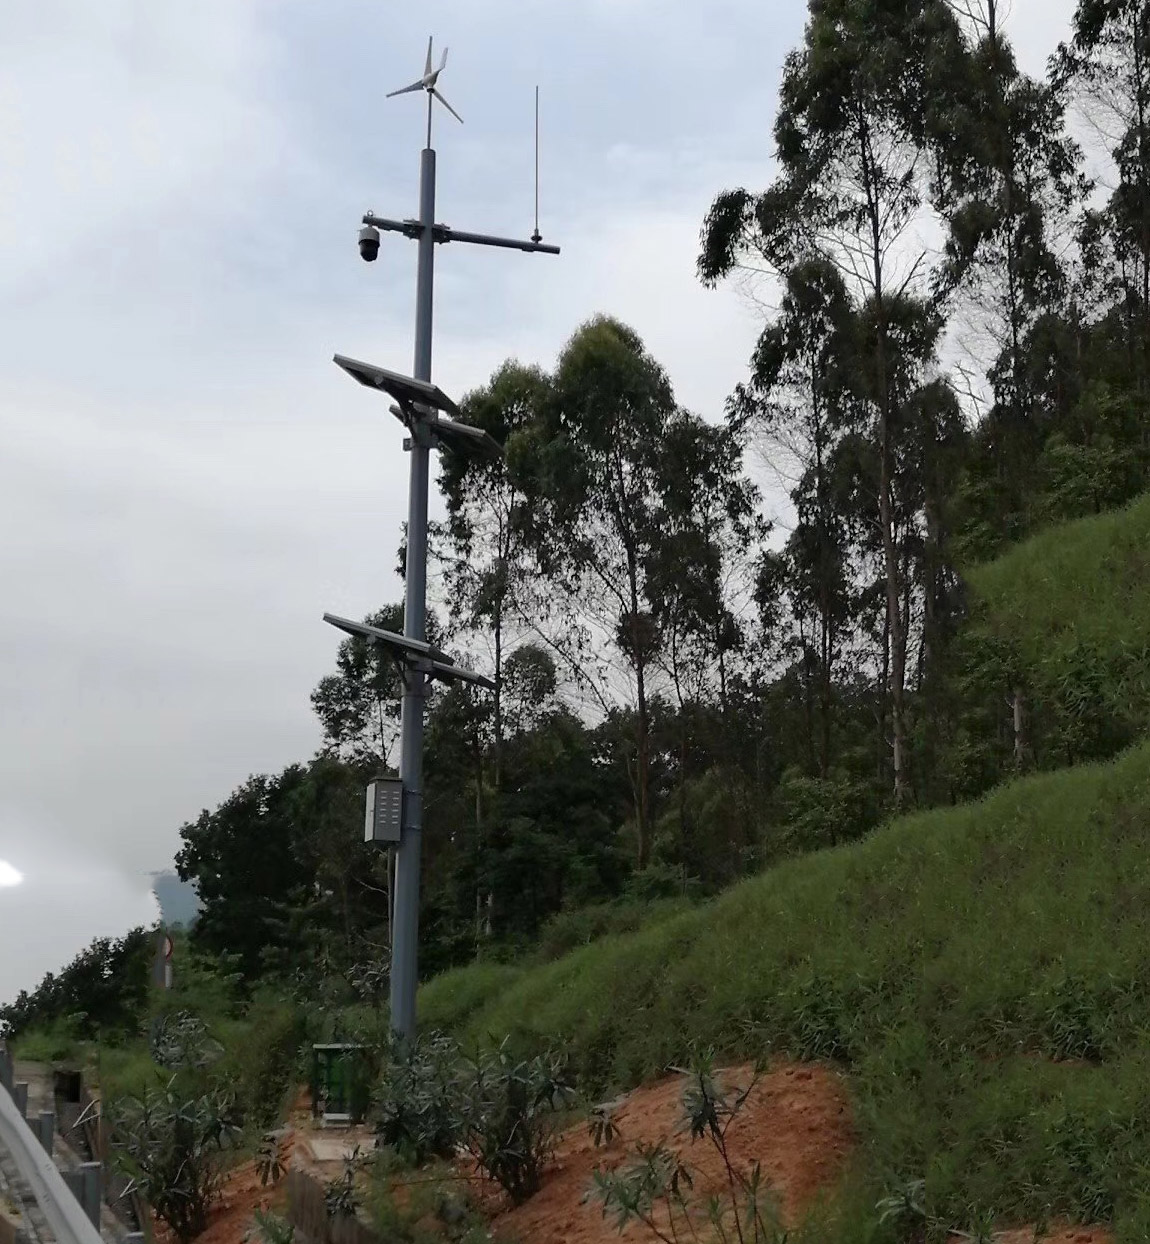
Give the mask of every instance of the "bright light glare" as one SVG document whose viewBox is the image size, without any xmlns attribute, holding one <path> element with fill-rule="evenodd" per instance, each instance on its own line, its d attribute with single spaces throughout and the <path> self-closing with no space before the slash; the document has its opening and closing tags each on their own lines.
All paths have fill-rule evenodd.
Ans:
<svg viewBox="0 0 1150 1244">
<path fill-rule="evenodd" d="M 12 887 L 21 884 L 23 880 L 23 875 L 4 860 L 0 860 L 0 887 Z"/>
</svg>

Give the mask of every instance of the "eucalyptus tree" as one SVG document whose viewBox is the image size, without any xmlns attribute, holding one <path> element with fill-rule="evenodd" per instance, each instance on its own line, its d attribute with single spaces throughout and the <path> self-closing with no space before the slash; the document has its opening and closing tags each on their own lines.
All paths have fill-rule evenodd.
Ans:
<svg viewBox="0 0 1150 1244">
<path fill-rule="evenodd" d="M 634 744 L 626 763 L 632 790 L 638 866 L 648 863 L 651 825 L 651 698 L 666 643 L 663 623 L 707 629 L 710 652 L 725 651 L 732 633 L 713 595 L 704 610 L 685 601 L 701 573 L 712 592 L 721 558 L 714 543 L 700 538 L 707 518 L 721 510 L 736 516 L 744 503 L 737 498 L 739 461 L 728 436 L 708 433 L 701 421 L 680 411 L 666 373 L 632 329 L 611 318 L 599 317 L 580 327 L 559 356 L 543 415 L 509 445 L 509 469 L 525 491 L 524 526 L 540 591 L 534 617 L 525 617 L 560 662 L 565 675 L 586 690 L 605 717 L 615 712 L 621 695 L 634 707 Z M 677 543 L 685 586 L 671 590 L 665 568 Z M 710 559 L 710 570 L 694 561 Z"/>
<path fill-rule="evenodd" d="M 964 0 L 969 53 L 964 62 L 968 85 L 944 128 L 935 135 L 941 172 L 935 190 L 935 203 L 948 225 L 947 256 L 950 278 L 963 292 L 957 306 L 973 333 L 972 352 L 982 357 L 991 398 L 982 436 L 990 458 L 992 512 L 984 516 L 1003 541 L 1020 534 L 1025 492 L 1045 434 L 1030 356 L 1030 338 L 1042 319 L 1060 312 L 1067 296 L 1067 276 L 1060 251 L 1087 187 L 1079 172 L 1080 152 L 1065 130 L 1065 91 L 1060 80 L 1038 81 L 1020 71 L 1004 29 L 1000 0 Z"/>
<path fill-rule="evenodd" d="M 783 274 L 812 259 L 835 265 L 848 291 L 854 320 L 851 388 L 873 449 L 873 477 L 867 481 L 877 528 L 885 602 L 884 646 L 894 797 L 901 804 L 909 793 L 906 706 L 906 654 L 911 621 L 907 601 L 907 561 L 900 543 L 897 464 L 907 402 L 931 371 L 942 326 L 941 303 L 949 289 L 944 270 L 916 240 L 914 228 L 922 219 L 938 169 L 936 136 L 946 129 L 960 88 L 965 49 L 957 20 L 943 0 L 820 0 L 812 5 L 803 45 L 787 57 L 774 130 L 779 177 L 766 192 L 731 191 L 718 196 L 704 225 L 700 276 L 711 284 L 751 259 Z"/>
<path fill-rule="evenodd" d="M 448 455 L 444 457 L 439 483 L 447 506 L 447 546 L 445 558 L 449 603 L 453 617 L 466 627 L 490 636 L 495 690 L 492 697 L 492 783 L 496 792 L 500 789 L 504 735 L 504 670 L 522 629 L 515 624 L 518 615 L 531 607 L 528 603 L 533 591 L 528 563 L 526 499 L 522 486 L 503 461 Z M 550 379 L 538 368 L 507 361 L 495 373 L 488 384 L 466 395 L 462 404 L 464 421 L 485 431 L 505 446 L 533 428 L 541 418 L 550 393 Z"/>
<path fill-rule="evenodd" d="M 807 733 L 812 768 L 825 778 L 830 765 L 833 688 L 836 662 L 851 626 L 851 552 L 847 521 L 843 515 L 840 444 L 852 429 L 858 407 L 850 395 L 853 311 L 846 285 L 835 263 L 815 254 L 796 263 L 785 274 L 779 313 L 760 336 L 752 362 L 751 379 L 738 387 L 731 405 L 732 422 L 751 429 L 764 443 L 773 462 L 788 458 L 796 475 L 790 493 L 797 517 L 784 551 L 783 593 L 789 602 L 807 694 Z"/>
<path fill-rule="evenodd" d="M 650 813 L 649 769 L 650 753 L 649 682 L 660 639 L 647 591 L 646 560 L 659 535 L 657 522 L 660 440 L 676 409 L 670 380 L 633 330 L 615 320 L 601 316 L 583 325 L 565 345 L 552 378 L 552 392 L 542 419 L 512 445 L 511 467 L 527 491 L 526 528 L 537 572 L 546 580 L 549 624 L 544 636 L 571 676 L 593 695 L 604 714 L 612 707 L 612 693 L 604 679 L 603 656 L 614 651 L 629 676 L 635 705 L 635 748 L 628 767 L 633 793 L 638 862 L 642 867 L 648 858 Z"/>
<path fill-rule="evenodd" d="M 1086 106 L 1087 115 L 1113 161 L 1116 179 L 1102 215 L 1114 245 L 1117 302 L 1124 312 L 1138 391 L 1145 391 L 1150 370 L 1150 4 L 1145 0 L 1078 0 L 1071 39 L 1060 47 L 1055 63 L 1056 77 L 1073 85 Z"/>
</svg>

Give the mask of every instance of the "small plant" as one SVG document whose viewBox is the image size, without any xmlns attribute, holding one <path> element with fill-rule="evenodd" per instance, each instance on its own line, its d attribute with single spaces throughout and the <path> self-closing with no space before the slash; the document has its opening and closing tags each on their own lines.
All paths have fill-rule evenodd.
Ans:
<svg viewBox="0 0 1150 1244">
<path fill-rule="evenodd" d="M 880 1226 L 890 1225 L 895 1231 L 898 1239 L 906 1244 L 916 1244 L 925 1239 L 928 1225 L 928 1218 L 925 1199 L 925 1179 L 911 1179 L 900 1184 L 875 1204 Z"/>
<path fill-rule="evenodd" d="M 638 1142 L 633 1159 L 625 1166 L 609 1172 L 598 1169 L 594 1172 L 591 1193 L 601 1201 L 604 1217 L 612 1217 L 620 1234 L 633 1222 L 641 1222 L 664 1244 L 678 1244 L 681 1228 L 690 1231 L 692 1238 L 697 1238 L 689 1195 L 693 1188 L 693 1174 L 665 1144 L 652 1145 Z"/>
<path fill-rule="evenodd" d="M 995 1229 L 995 1214 L 991 1209 L 975 1211 L 968 1231 L 956 1230 L 950 1233 L 973 1244 L 993 1244 L 999 1237 L 999 1233 Z"/>
<path fill-rule="evenodd" d="M 273 1131 L 265 1134 L 262 1138 L 256 1154 L 255 1163 L 262 1186 L 277 1183 L 286 1170 L 287 1155 L 285 1138 L 281 1133 Z"/>
<path fill-rule="evenodd" d="M 620 1134 L 620 1130 L 615 1120 L 615 1115 L 621 1103 L 621 1098 L 611 1102 L 602 1103 L 592 1107 L 589 1112 L 589 1133 L 595 1148 L 610 1147 Z"/>
<path fill-rule="evenodd" d="M 325 1207 L 331 1218 L 354 1217 L 360 1207 L 361 1202 L 356 1185 L 356 1173 L 364 1163 L 358 1145 L 344 1161 L 344 1169 L 340 1176 L 328 1182 L 324 1190 Z"/>
<path fill-rule="evenodd" d="M 664 1244 L 701 1239 L 700 1226 L 709 1226 L 715 1239 L 743 1244 L 779 1244 L 787 1238 L 778 1227 L 767 1185 L 759 1162 L 744 1170 L 731 1158 L 727 1132 L 750 1098 L 762 1072 L 757 1066 L 749 1082 L 732 1092 L 723 1086 L 713 1069 L 713 1051 L 698 1051 L 689 1070 L 679 1069 L 685 1080 L 682 1097 L 684 1130 L 695 1140 L 707 1138 L 720 1156 L 726 1187 L 721 1193 L 695 1194 L 696 1173 L 667 1145 L 637 1145 L 633 1162 L 612 1172 L 595 1171 L 592 1193 L 602 1204 L 604 1216 L 612 1216 L 620 1233 L 633 1221 L 641 1222 Z"/>
<path fill-rule="evenodd" d="M 295 1234 L 295 1226 L 286 1219 L 269 1211 L 258 1209 L 254 1212 L 252 1224 L 243 1237 L 243 1244 L 251 1244 L 254 1240 L 258 1244 L 294 1244 Z"/>
<path fill-rule="evenodd" d="M 144 1198 L 181 1244 L 191 1241 L 206 1228 L 209 1210 L 221 1192 L 225 1169 L 226 1151 L 240 1131 L 234 1116 L 234 1097 L 228 1089 L 220 1085 L 199 1093 L 182 1092 L 174 1075 L 166 1084 L 137 1097 L 123 1099 L 113 1107 L 113 1143 L 120 1166 L 135 1180 Z"/>
</svg>

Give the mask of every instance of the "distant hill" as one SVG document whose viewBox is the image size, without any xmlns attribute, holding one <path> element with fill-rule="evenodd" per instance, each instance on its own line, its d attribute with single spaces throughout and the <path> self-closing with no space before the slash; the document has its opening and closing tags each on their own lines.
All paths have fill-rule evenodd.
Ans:
<svg viewBox="0 0 1150 1244">
<path fill-rule="evenodd" d="M 200 910 L 200 902 L 194 885 L 180 880 L 176 874 L 166 872 L 154 874 L 152 889 L 160 907 L 162 920 L 167 926 L 176 926 L 191 927 Z"/>
</svg>

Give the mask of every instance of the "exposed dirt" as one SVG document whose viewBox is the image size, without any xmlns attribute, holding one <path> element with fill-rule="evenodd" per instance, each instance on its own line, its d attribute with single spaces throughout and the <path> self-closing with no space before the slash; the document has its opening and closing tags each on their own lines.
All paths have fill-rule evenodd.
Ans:
<svg viewBox="0 0 1150 1244">
<path fill-rule="evenodd" d="M 721 1159 L 708 1140 L 693 1141 L 680 1131 L 682 1079 L 675 1076 L 631 1092 L 613 1116 L 621 1134 L 609 1148 L 594 1148 L 586 1124 L 575 1126 L 560 1141 L 556 1162 L 539 1193 L 523 1206 L 508 1210 L 490 1189 L 479 1199 L 492 1216 L 495 1237 L 531 1244 L 606 1244 L 621 1239 L 631 1244 L 644 1244 L 657 1238 L 645 1227 L 633 1224 L 621 1235 L 587 1194 L 595 1167 L 610 1169 L 625 1161 L 637 1142 L 670 1144 L 696 1175 L 695 1192 L 703 1197 L 726 1188 Z M 855 1140 L 844 1081 L 835 1071 L 816 1065 L 781 1065 L 763 1075 L 727 1136 L 734 1164 L 744 1170 L 759 1161 L 785 1223 L 795 1223 L 821 1194 L 833 1190 Z M 221 1200 L 198 1244 L 243 1244 L 257 1208 L 284 1212 L 284 1188 L 262 1187 L 254 1162 L 247 1162 L 229 1173 Z M 339 1172 L 343 1163 L 317 1161 L 308 1142 L 317 1134 L 330 1142 L 341 1140 L 349 1147 L 361 1139 L 358 1129 L 315 1129 L 305 1096 L 292 1109 L 284 1134 L 284 1157 L 288 1164 L 326 1179 Z M 1054 1225 L 1043 1244 L 1113 1244 L 1113 1234 L 1106 1228 Z M 996 1237 L 997 1244 L 1034 1244 L 1032 1227 L 1004 1231 Z M 748 1083 L 751 1070 L 737 1067 L 723 1074 L 731 1085 Z"/>
<path fill-rule="evenodd" d="M 621 1163 L 636 1142 L 667 1142 L 696 1173 L 695 1192 L 703 1196 L 727 1187 L 721 1161 L 713 1145 L 705 1139 L 693 1142 L 680 1132 L 682 1080 L 676 1076 L 634 1091 L 614 1116 L 621 1132 L 609 1149 L 595 1149 L 585 1124 L 572 1129 L 561 1141 L 556 1164 L 539 1193 L 526 1204 L 499 1214 L 494 1223 L 497 1237 L 562 1244 L 603 1244 L 620 1239 L 636 1242 L 656 1239 L 647 1228 L 634 1224 L 620 1237 L 612 1221 L 603 1218 L 599 1204 L 584 1199 L 596 1167 L 611 1168 Z M 831 1188 L 841 1174 L 854 1138 L 844 1083 L 836 1073 L 821 1066 L 779 1066 L 762 1077 L 728 1134 L 728 1147 L 736 1166 L 746 1171 L 757 1160 L 777 1199 L 784 1221 L 793 1222 L 821 1191 Z M 748 1083 L 750 1069 L 738 1068 L 726 1073 L 730 1083 Z"/>
<path fill-rule="evenodd" d="M 258 1208 L 282 1213 L 284 1200 L 282 1187 L 262 1186 L 254 1163 L 248 1162 L 230 1172 L 220 1201 L 213 1209 L 208 1228 L 197 1240 L 197 1244 L 240 1244 L 253 1225 L 253 1215 Z"/>
<path fill-rule="evenodd" d="M 1053 1226 L 1049 1234 L 1042 1237 L 1042 1244 L 1113 1244 L 1113 1234 L 1108 1229 L 1096 1227 L 1086 1228 L 1079 1226 Z M 995 1237 L 998 1244 L 1034 1244 L 1034 1231 L 1032 1226 L 1003 1232 Z M 962 1238 L 955 1236 L 951 1238 L 956 1241 Z"/>
</svg>

